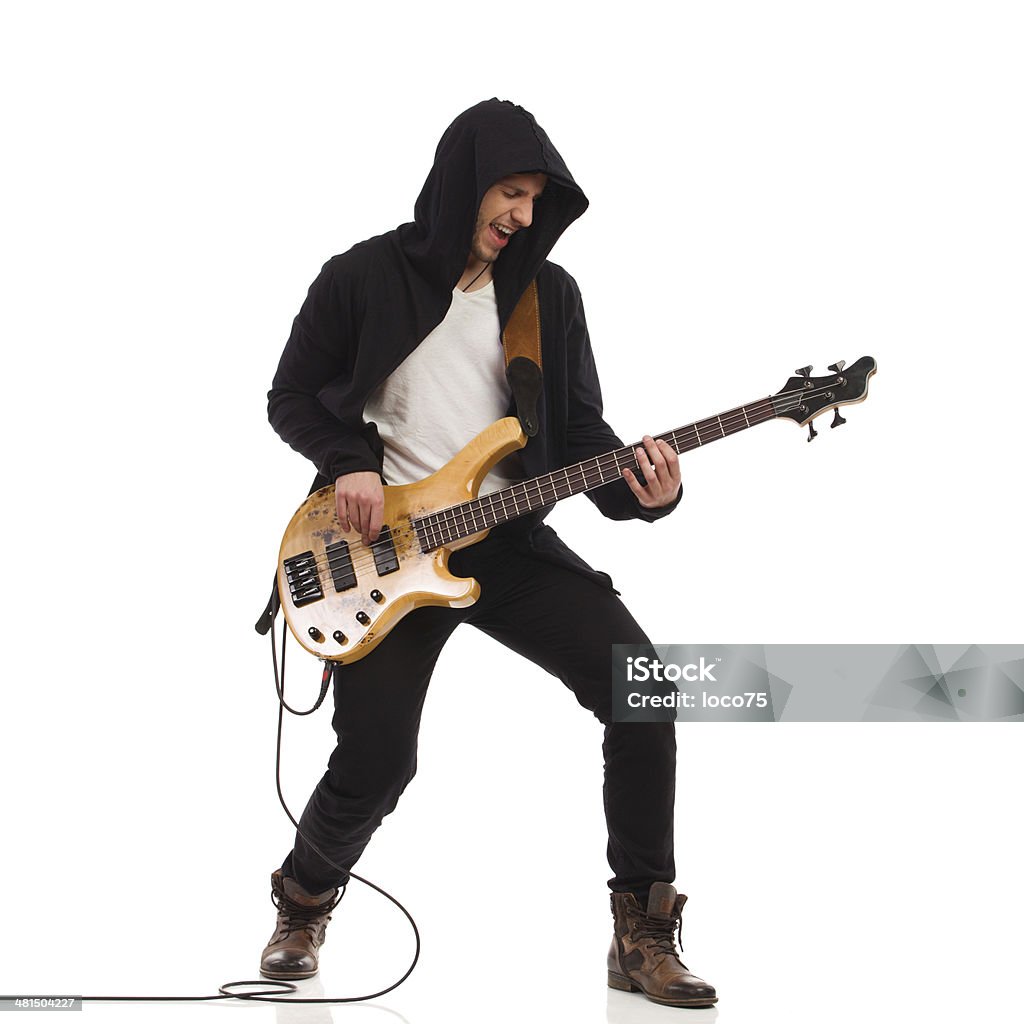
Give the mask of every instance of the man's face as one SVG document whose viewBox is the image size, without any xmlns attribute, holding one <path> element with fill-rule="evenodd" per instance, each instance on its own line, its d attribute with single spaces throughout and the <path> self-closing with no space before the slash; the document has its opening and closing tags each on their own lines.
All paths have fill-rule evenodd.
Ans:
<svg viewBox="0 0 1024 1024">
<path fill-rule="evenodd" d="M 542 173 L 512 174 L 503 178 L 487 190 L 481 202 L 471 248 L 472 257 L 487 263 L 494 262 L 514 232 L 529 227 L 532 221 L 534 200 L 542 193 L 548 177 Z"/>
</svg>

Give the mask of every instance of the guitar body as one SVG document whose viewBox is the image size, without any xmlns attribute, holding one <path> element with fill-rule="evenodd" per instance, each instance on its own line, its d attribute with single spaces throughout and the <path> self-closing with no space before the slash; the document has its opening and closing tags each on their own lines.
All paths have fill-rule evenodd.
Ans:
<svg viewBox="0 0 1024 1024">
<path fill-rule="evenodd" d="M 278 567 L 278 589 L 286 621 L 299 644 L 317 657 L 342 663 L 354 661 L 368 654 L 407 613 L 420 606 L 466 607 L 476 602 L 481 588 L 475 579 L 455 577 L 447 569 L 449 551 L 483 540 L 488 529 L 426 552 L 412 524 L 413 519 L 475 498 L 485 476 L 502 458 L 525 445 L 526 439 L 518 420 L 511 416 L 489 426 L 438 472 L 414 484 L 385 487 L 382 536 L 367 548 L 355 532 L 343 533 L 337 516 L 333 483 L 309 496 L 292 518 L 282 539 Z"/>
</svg>

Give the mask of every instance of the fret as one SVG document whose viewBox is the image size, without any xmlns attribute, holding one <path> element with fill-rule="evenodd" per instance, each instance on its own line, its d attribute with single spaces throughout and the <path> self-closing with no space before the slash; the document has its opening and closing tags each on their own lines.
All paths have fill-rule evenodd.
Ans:
<svg viewBox="0 0 1024 1024">
<path fill-rule="evenodd" d="M 434 520 L 437 524 L 437 531 L 439 536 L 450 535 L 458 535 L 458 524 L 450 509 L 445 509 L 434 516 Z"/>
<path fill-rule="evenodd" d="M 467 529 L 465 512 L 460 523 L 458 514 L 450 509 L 445 515 L 443 519 L 443 528 L 455 539 L 476 531 L 473 528 Z M 472 522 L 468 526 L 473 527 Z"/>
<path fill-rule="evenodd" d="M 536 485 L 536 495 L 530 495 L 529 484 L 524 485 L 524 491 L 529 511 L 533 511 L 544 506 L 546 503 L 544 496 L 544 482 L 546 478 L 537 478 L 534 482 Z"/>
<path fill-rule="evenodd" d="M 518 485 L 519 495 L 519 499 L 522 503 L 522 508 L 518 514 L 526 514 L 534 510 L 535 504 L 530 492 L 530 483 L 534 481 L 528 481 Z M 519 507 L 517 501 L 517 508 Z"/>
<path fill-rule="evenodd" d="M 487 497 L 488 506 L 487 509 L 487 514 L 489 522 L 489 527 L 497 526 L 499 522 L 504 521 L 504 517 L 499 517 L 497 503 L 494 496 L 494 492 Z"/>
<path fill-rule="evenodd" d="M 706 435 L 709 435 L 709 440 L 715 440 L 725 436 L 719 422 L 718 430 L 720 432 L 716 435 L 714 432 L 716 428 L 713 419 L 709 419 L 707 420 L 701 421 L 701 425 Z"/>
<path fill-rule="evenodd" d="M 494 506 L 493 499 L 489 496 L 485 496 L 479 500 L 481 517 L 486 527 L 491 528 L 497 523 L 494 514 Z"/>
<path fill-rule="evenodd" d="M 538 477 L 537 482 L 537 494 L 530 496 L 528 484 L 526 490 L 526 494 L 529 500 L 529 510 L 541 509 L 548 504 L 548 500 L 544 496 L 544 483 L 551 483 L 546 476 Z"/>
<path fill-rule="evenodd" d="M 441 512 L 434 517 L 435 527 L 436 534 L 439 540 L 443 543 L 449 539 L 445 536 L 448 531 L 446 529 L 446 517 L 449 513 Z"/>
<path fill-rule="evenodd" d="M 514 500 L 515 504 L 515 515 L 525 515 L 529 512 L 534 511 L 534 503 L 530 500 L 529 493 L 529 485 L 531 481 L 526 480 L 521 483 L 517 483 L 512 487 L 512 491 L 515 496 Z"/>
<path fill-rule="evenodd" d="M 489 522 L 489 526 L 493 527 L 508 520 L 508 516 L 504 504 L 504 498 L 500 496 L 500 492 L 492 492 L 487 498 L 487 511 Z"/>
<path fill-rule="evenodd" d="M 522 485 L 524 501 L 526 505 L 527 511 L 533 511 L 543 505 L 543 489 L 541 477 L 527 482 Z M 536 488 L 536 493 L 532 493 L 530 489 L 532 483 Z"/>
<path fill-rule="evenodd" d="M 532 494 L 530 497 L 531 510 L 536 510 L 557 502 L 561 497 L 552 474 L 548 474 L 541 480 L 537 482 L 536 494 Z M 550 490 L 550 496 L 546 495 L 544 489 L 545 482 Z"/>
<path fill-rule="evenodd" d="M 536 493 L 531 495 L 529 484 L 524 484 L 524 494 L 529 511 L 533 511 L 538 508 L 543 507 L 544 503 L 543 478 L 539 478 L 533 482 L 536 486 Z"/>
</svg>

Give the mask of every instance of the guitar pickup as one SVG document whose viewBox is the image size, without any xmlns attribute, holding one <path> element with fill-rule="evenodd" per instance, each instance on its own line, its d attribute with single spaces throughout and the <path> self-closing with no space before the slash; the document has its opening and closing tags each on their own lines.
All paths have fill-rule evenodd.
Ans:
<svg viewBox="0 0 1024 1024">
<path fill-rule="evenodd" d="M 341 592 L 355 587 L 357 582 L 348 542 L 343 540 L 326 546 L 325 550 L 327 555 L 329 568 L 336 592 Z"/>
<path fill-rule="evenodd" d="M 283 564 L 293 604 L 298 607 L 320 600 L 324 597 L 318 573 L 315 556 L 312 551 L 306 551 L 285 560 Z"/>
<path fill-rule="evenodd" d="M 371 545 L 377 574 L 383 576 L 396 571 L 400 568 L 397 554 L 389 526 L 383 525 L 377 540 Z"/>
</svg>

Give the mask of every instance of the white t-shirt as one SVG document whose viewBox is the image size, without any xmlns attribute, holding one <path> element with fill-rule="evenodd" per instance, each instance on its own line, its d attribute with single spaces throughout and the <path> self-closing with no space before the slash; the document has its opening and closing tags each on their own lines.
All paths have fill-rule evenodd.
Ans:
<svg viewBox="0 0 1024 1024">
<path fill-rule="evenodd" d="M 472 292 L 453 291 L 452 304 L 444 319 L 368 398 L 363 417 L 377 424 L 384 447 L 384 475 L 388 485 L 415 483 L 442 467 L 483 429 L 507 414 L 510 401 L 493 281 Z M 521 475 L 517 470 L 518 460 L 510 455 L 491 471 L 480 485 L 481 494 L 503 487 Z"/>
</svg>

